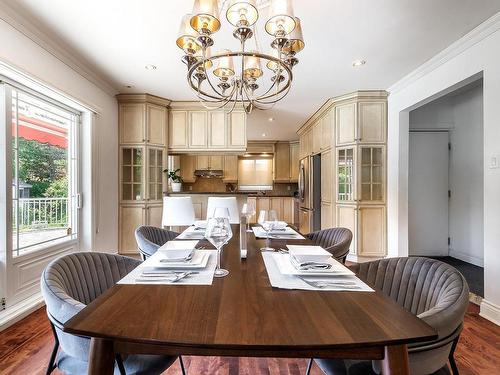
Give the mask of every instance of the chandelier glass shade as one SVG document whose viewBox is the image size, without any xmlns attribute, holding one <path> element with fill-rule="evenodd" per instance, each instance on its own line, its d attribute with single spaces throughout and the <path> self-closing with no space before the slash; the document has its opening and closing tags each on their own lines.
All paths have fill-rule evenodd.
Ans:
<svg viewBox="0 0 500 375">
<path fill-rule="evenodd" d="M 269 5 L 265 31 L 273 37 L 271 44 L 271 52 L 267 54 L 260 51 L 256 42 L 257 50 L 247 50 L 246 45 L 256 34 L 255 25 L 259 17 L 259 11 L 255 0 L 223 0 L 219 10 L 219 0 L 195 0 L 192 14 L 188 14 L 183 17 L 176 42 L 177 46 L 184 51 L 183 61 L 187 66 L 187 78 L 188 84 L 205 108 L 215 109 L 224 107 L 231 112 L 239 102 L 248 114 L 254 109 L 268 109 L 287 95 L 291 87 L 293 78 L 292 68 L 299 62 L 296 56 L 305 46 L 300 20 L 293 15 L 292 0 L 271 0 Z M 213 54 L 211 48 L 215 44 L 212 35 L 221 28 L 220 12 L 224 7 L 227 22 L 234 27 L 233 36 L 239 41 L 240 49 L 236 51 L 225 49 Z"/>
</svg>

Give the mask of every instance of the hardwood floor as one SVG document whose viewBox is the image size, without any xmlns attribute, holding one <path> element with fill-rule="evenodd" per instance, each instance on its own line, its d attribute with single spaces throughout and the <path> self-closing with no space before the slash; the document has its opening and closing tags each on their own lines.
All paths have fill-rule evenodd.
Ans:
<svg viewBox="0 0 500 375">
<path fill-rule="evenodd" d="M 28 374 L 33 375 L 44 374 L 47 362 L 51 352 L 53 344 L 52 334 L 43 307 L 26 318 L 0 333 L 0 374 Z M 471 375 L 475 374 L 486 375 L 498 374 L 500 367 L 500 327 L 478 316 L 479 308 L 471 303 L 465 319 L 464 329 L 455 355 L 461 375 Z M 200 357 L 184 357 L 184 361 L 187 368 L 188 374 L 247 375 L 295 375 L 304 374 L 307 364 L 307 360 L 301 359 L 283 359 Z M 180 368 L 177 361 L 164 375 L 180 375 Z M 322 372 L 313 365 L 311 375 L 318 375 Z M 56 370 L 52 374 L 62 374 Z"/>
</svg>

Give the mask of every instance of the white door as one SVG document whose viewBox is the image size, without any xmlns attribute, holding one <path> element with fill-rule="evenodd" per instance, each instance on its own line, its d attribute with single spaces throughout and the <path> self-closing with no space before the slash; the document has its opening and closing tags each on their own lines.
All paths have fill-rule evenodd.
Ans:
<svg viewBox="0 0 500 375">
<path fill-rule="evenodd" d="M 408 215 L 409 255 L 436 256 L 448 256 L 449 219 L 448 181 L 449 153 L 448 147 L 449 137 L 447 132 L 410 132 L 409 155 L 409 190 Z"/>
</svg>

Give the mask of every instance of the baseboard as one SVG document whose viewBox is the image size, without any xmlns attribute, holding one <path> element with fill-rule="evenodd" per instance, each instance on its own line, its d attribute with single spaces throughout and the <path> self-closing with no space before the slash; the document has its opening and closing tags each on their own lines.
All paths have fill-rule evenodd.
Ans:
<svg viewBox="0 0 500 375">
<path fill-rule="evenodd" d="M 36 294 L 9 307 L 5 310 L 0 313 L 0 332 L 17 322 L 41 307 L 45 304 L 42 296 L 40 292 Z"/>
<path fill-rule="evenodd" d="M 483 259 L 475 256 L 472 256 L 468 254 L 458 251 L 451 249 L 449 251 L 449 256 L 480 267 L 484 267 L 484 263 Z"/>
<path fill-rule="evenodd" d="M 500 326 L 500 306 L 498 306 L 484 299 L 483 299 L 480 306 L 480 311 L 479 315 L 484 318 Z"/>
</svg>

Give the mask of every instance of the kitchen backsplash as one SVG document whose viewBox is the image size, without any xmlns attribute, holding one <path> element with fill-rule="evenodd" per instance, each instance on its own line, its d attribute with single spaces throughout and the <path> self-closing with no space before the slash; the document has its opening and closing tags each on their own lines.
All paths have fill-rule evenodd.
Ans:
<svg viewBox="0 0 500 375">
<path fill-rule="evenodd" d="M 197 178 L 194 183 L 183 183 L 182 190 L 186 192 L 192 191 L 193 192 L 229 192 L 233 191 L 237 188 L 237 184 L 228 184 L 224 183 L 222 179 L 218 178 Z M 274 183 L 272 191 L 267 191 L 266 193 L 271 195 L 277 193 L 290 194 L 288 195 L 293 196 L 294 192 L 298 190 L 298 184 L 294 183 Z"/>
</svg>

